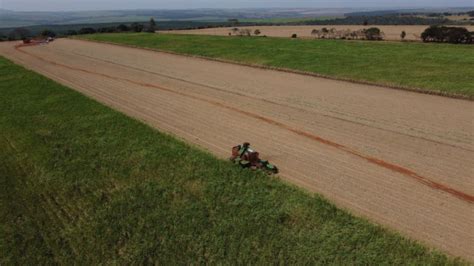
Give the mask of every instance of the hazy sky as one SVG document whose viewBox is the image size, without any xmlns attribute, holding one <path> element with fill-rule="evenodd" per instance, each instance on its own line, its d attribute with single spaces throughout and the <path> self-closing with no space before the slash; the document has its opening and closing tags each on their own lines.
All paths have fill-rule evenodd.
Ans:
<svg viewBox="0 0 474 266">
<path fill-rule="evenodd" d="M 78 10 L 145 9 L 180 9 L 203 8 L 241 8 L 250 7 L 254 8 L 263 7 L 311 7 L 322 8 L 327 7 L 331 8 L 344 7 L 360 7 L 395 8 L 402 7 L 406 8 L 417 7 L 455 7 L 474 6 L 474 0 L 355 0 L 351 1 L 343 0 L 261 0 L 160 0 L 0 0 L 0 8 L 25 11 L 61 11 Z"/>
</svg>

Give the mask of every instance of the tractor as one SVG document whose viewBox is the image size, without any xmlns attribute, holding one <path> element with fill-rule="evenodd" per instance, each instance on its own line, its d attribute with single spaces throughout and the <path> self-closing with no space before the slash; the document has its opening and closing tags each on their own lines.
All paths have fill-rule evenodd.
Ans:
<svg viewBox="0 0 474 266">
<path fill-rule="evenodd" d="M 272 174 L 278 174 L 278 168 L 267 161 L 259 159 L 259 152 L 255 151 L 250 148 L 250 143 L 246 142 L 241 145 L 234 146 L 232 149 L 232 154 L 229 159 L 234 163 L 239 165 L 243 168 L 249 168 L 253 170 L 261 169 L 267 173 Z"/>
</svg>

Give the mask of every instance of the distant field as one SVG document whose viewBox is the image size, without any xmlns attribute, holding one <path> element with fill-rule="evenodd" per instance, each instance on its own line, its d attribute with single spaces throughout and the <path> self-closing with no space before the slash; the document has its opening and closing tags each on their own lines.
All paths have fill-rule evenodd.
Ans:
<svg viewBox="0 0 474 266">
<path fill-rule="evenodd" d="M 338 18 L 343 18 L 343 16 L 324 16 L 322 17 L 306 17 L 286 18 L 271 18 L 251 19 L 239 19 L 240 22 L 263 23 L 287 23 L 302 22 L 320 20 L 328 20 Z"/>
<path fill-rule="evenodd" d="M 474 74 L 474 47 L 464 45 L 384 42 L 326 40 L 306 40 L 300 39 L 230 37 L 195 35 L 149 34 L 103 34 L 84 36 L 80 37 L 88 40 L 103 41 L 164 50 L 179 53 L 225 59 L 245 63 L 299 70 L 317 73 L 337 78 L 371 82 L 383 85 L 400 86 L 450 94 L 458 94 L 474 98 L 474 82 L 472 78 Z"/>
<path fill-rule="evenodd" d="M 243 170 L 186 144 L 108 108 L 78 93 L 41 76 L 0 58 L 0 169 L 0 184 L 3 190 L 0 194 L 0 265 L 17 264 L 128 264 L 132 263 L 185 264 L 199 263 L 226 264 L 238 262 L 244 264 L 390 264 L 451 265 L 463 263 L 435 252 L 339 210 L 322 198 L 309 195 L 261 173 Z"/>
<path fill-rule="evenodd" d="M 241 29 L 249 28 L 252 32 L 256 29 L 261 30 L 261 35 L 265 35 L 271 37 L 289 37 L 296 33 L 299 37 L 314 38 L 311 34 L 313 29 L 331 28 L 335 28 L 338 30 L 344 30 L 349 29 L 353 31 L 365 28 L 374 27 L 378 27 L 385 35 L 385 39 L 388 40 L 400 41 L 400 35 L 402 31 L 406 32 L 405 40 L 421 41 L 421 33 L 430 25 L 413 25 L 385 26 L 375 25 L 371 26 L 353 25 L 308 25 L 304 26 L 259 26 L 237 27 Z M 174 34 L 190 34 L 228 36 L 228 35 L 233 27 L 228 27 L 226 28 L 215 28 L 191 30 L 170 31 Z M 472 31 L 474 31 L 474 26 L 462 26 Z"/>
</svg>

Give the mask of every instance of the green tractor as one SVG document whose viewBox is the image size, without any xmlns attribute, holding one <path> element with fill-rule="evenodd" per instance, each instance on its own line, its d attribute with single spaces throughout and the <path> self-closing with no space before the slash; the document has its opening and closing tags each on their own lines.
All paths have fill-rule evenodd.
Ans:
<svg viewBox="0 0 474 266">
<path fill-rule="evenodd" d="M 261 160 L 259 157 L 259 153 L 255 151 L 250 148 L 250 143 L 246 142 L 241 145 L 234 146 L 232 149 L 232 155 L 230 158 L 231 161 L 239 165 L 243 168 L 249 168 L 253 170 L 260 169 L 270 174 L 278 174 L 278 168 L 274 165 L 265 160 Z"/>
</svg>

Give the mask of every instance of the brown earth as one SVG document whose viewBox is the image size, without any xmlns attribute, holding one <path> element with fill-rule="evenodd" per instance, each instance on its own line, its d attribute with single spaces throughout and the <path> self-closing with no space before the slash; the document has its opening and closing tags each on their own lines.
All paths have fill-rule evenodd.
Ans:
<svg viewBox="0 0 474 266">
<path fill-rule="evenodd" d="M 406 31 L 406 40 L 415 40 L 420 41 L 421 34 L 429 25 L 410 25 L 388 26 L 380 25 L 373 26 L 351 25 L 312 25 L 310 26 L 263 26 L 237 27 L 241 29 L 249 28 L 253 35 L 254 29 L 258 29 L 261 31 L 261 35 L 265 35 L 270 37 L 290 37 L 294 33 L 301 37 L 314 38 L 310 35 L 313 29 L 331 28 L 335 28 L 338 30 L 344 30 L 348 29 L 354 31 L 365 28 L 374 27 L 380 28 L 382 32 L 384 32 L 386 40 L 392 40 L 399 41 L 401 32 Z M 162 32 L 177 34 L 190 34 L 213 35 L 227 36 L 233 27 L 229 28 L 216 28 L 189 30 L 159 31 Z M 474 31 L 474 26 L 462 26 L 467 28 L 470 31 Z"/>
<path fill-rule="evenodd" d="M 474 261 L 474 124 L 474 102 L 442 97 L 268 70 L 260 69 L 144 50 L 76 40 L 60 39 L 48 45 L 15 48 L 15 43 L 0 43 L 0 54 L 28 68 L 38 72 L 163 131 L 170 133 L 208 150 L 221 158 L 229 157 L 231 146 L 248 140 L 265 157 L 280 167 L 282 179 L 323 195 L 341 207 L 448 253 Z"/>
</svg>

